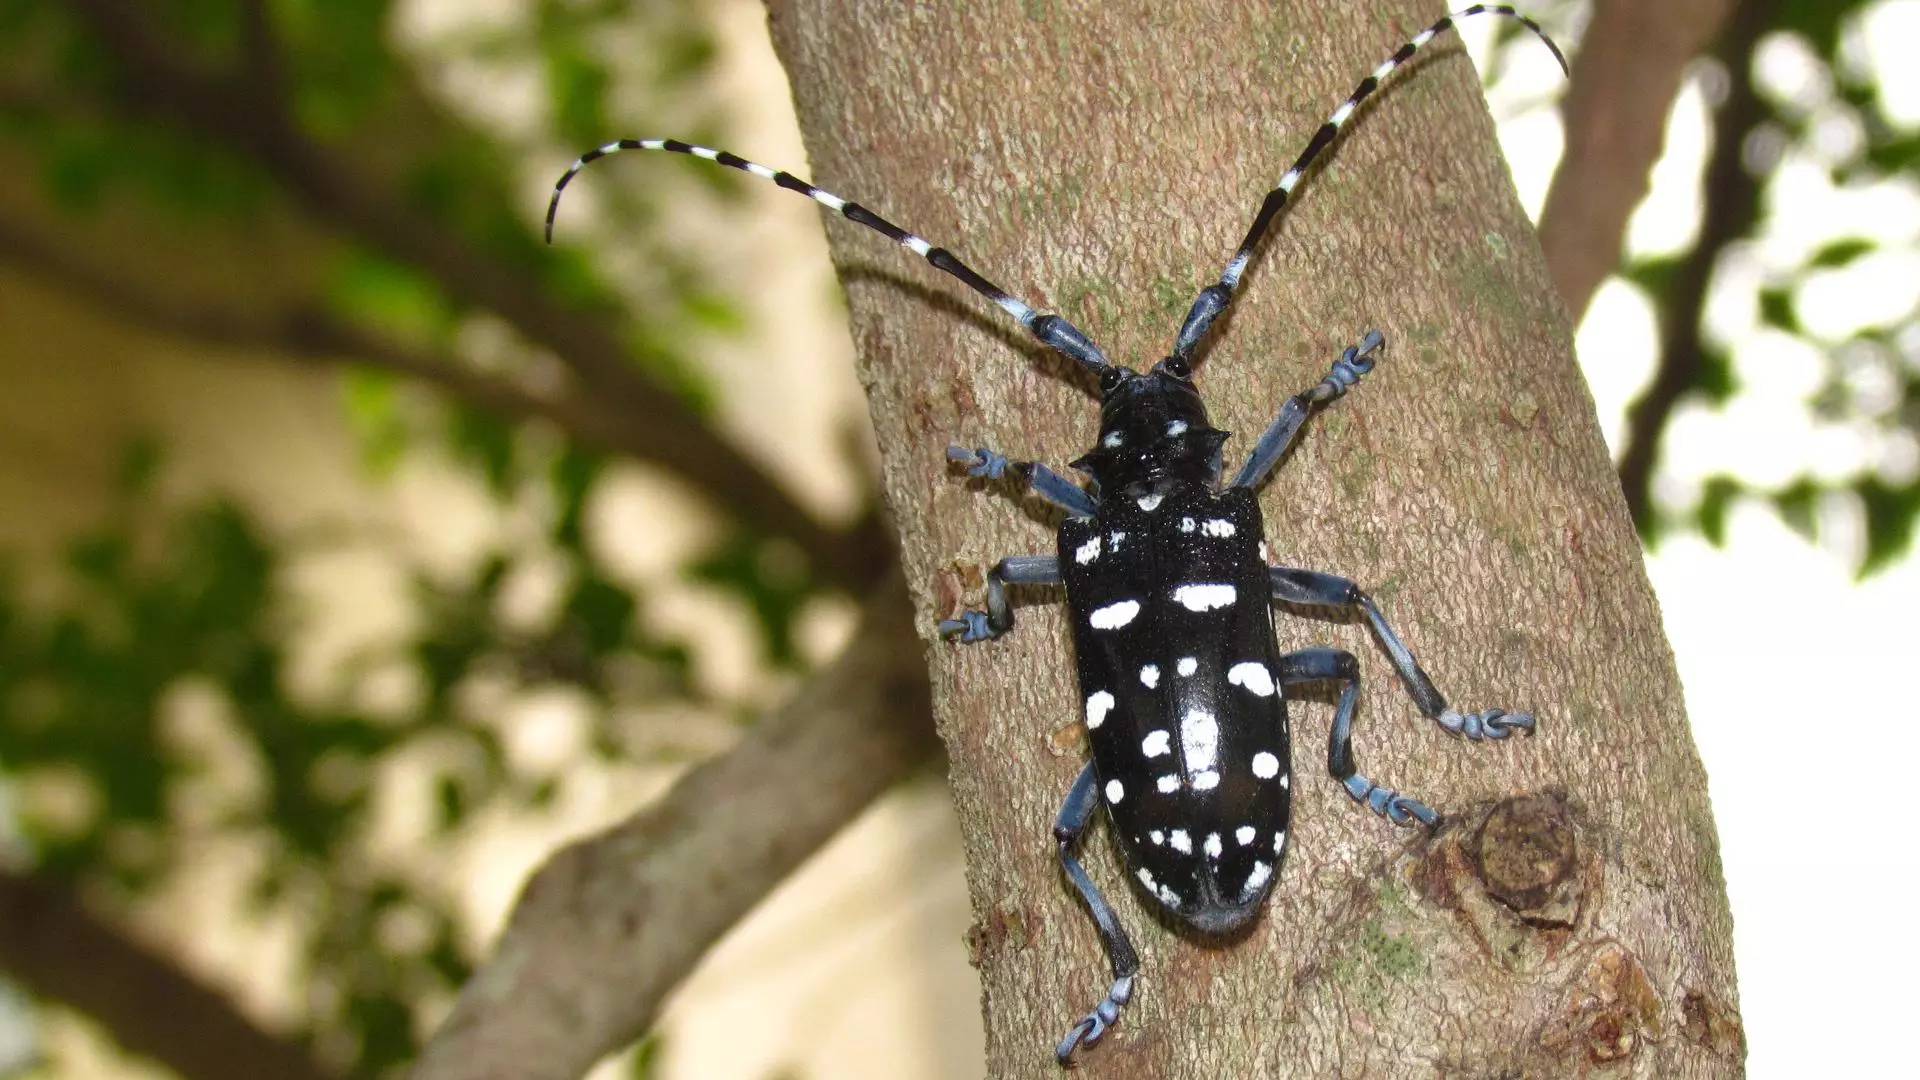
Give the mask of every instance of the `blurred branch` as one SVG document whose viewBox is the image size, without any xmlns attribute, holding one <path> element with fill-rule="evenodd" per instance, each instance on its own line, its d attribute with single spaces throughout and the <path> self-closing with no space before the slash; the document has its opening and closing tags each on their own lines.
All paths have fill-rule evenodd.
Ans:
<svg viewBox="0 0 1920 1080">
<path fill-rule="evenodd" d="M 61 1003 L 99 1021 L 128 1050 L 152 1058 L 188 1080 L 252 1080 L 262 1076 L 285 1080 L 333 1080 L 298 1043 L 267 1033 L 241 1014 L 222 993 L 184 972 L 173 959 L 133 939 L 85 910 L 78 897 L 58 886 L 0 868 L 0 966 L 37 996 Z"/>
<path fill-rule="evenodd" d="M 1575 61 L 1572 84 L 1564 101 L 1565 150 L 1548 191 L 1538 230 L 1555 286 L 1576 325 L 1599 286 L 1620 264 L 1628 220 L 1649 189 L 1651 169 L 1662 153 L 1668 116 L 1689 63 L 1711 42 L 1726 20 L 1734 0 L 1598 0 Z"/>
<path fill-rule="evenodd" d="M 526 884 L 492 957 L 474 975 L 415 1066 L 413 1080 L 570 1080 L 648 1030 L 665 995 L 685 977 L 709 947 L 778 883 L 881 793 L 935 754 L 930 698 L 920 639 L 910 625 L 906 589 L 897 571 L 868 599 L 861 627 L 839 658 L 729 752 L 692 770 L 659 802 L 600 835 L 574 843 L 551 857 Z"/>
<path fill-rule="evenodd" d="M 1704 204 L 1698 241 L 1677 269 L 1665 293 L 1654 297 L 1660 331 L 1660 355 L 1654 377 L 1644 392 L 1627 407 L 1625 439 L 1618 470 L 1629 511 L 1644 536 L 1651 524 L 1650 485 L 1662 438 L 1679 402 L 1702 382 L 1708 358 L 1701 334 L 1701 320 L 1713 271 L 1725 246 L 1749 233 L 1757 223 L 1762 179 L 1750 169 L 1745 157 L 1749 137 L 1768 115 L 1752 84 L 1750 65 L 1756 43 L 1771 24 L 1775 4 L 1764 0 L 1744 0 L 1714 54 L 1727 70 L 1729 93 L 1713 117 L 1712 148 L 1704 180 Z"/>
<path fill-rule="evenodd" d="M 16 266 L 21 272 L 49 282 L 148 329 L 202 343 L 241 349 L 262 349 L 323 365 L 364 364 L 425 382 L 470 405 L 511 421 L 544 420 L 586 443 L 639 458 L 650 456 L 641 425 L 631 424 L 593 398 L 568 388 L 542 394 L 507 378 L 483 375 L 455 358 L 406 347 L 313 308 L 297 307 L 273 315 L 185 305 L 173 299 L 147 295 L 135 286 L 95 270 L 69 255 L 66 248 L 39 240 L 10 223 L 0 219 L 0 262 Z"/>
<path fill-rule="evenodd" d="M 459 237 L 353 175 L 329 148 L 307 137 L 281 101 L 259 97 L 246 63 L 232 73 L 206 74 L 179 62 L 182 53 L 155 34 L 142 6 L 121 0 L 74 0 L 72 6 L 126 70 L 125 107 L 180 124 L 245 152 L 277 178 L 315 216 L 347 232 L 362 243 L 432 274 L 456 299 L 497 313 L 529 341 L 549 349 L 581 379 L 583 393 L 601 401 L 609 414 L 623 417 L 632 451 L 710 493 L 718 504 L 764 531 L 793 539 L 828 580 L 843 586 L 868 584 L 889 561 L 890 543 L 876 517 L 868 517 L 845 533 L 826 526 L 797 502 L 783 486 L 711 430 L 682 399 L 635 367 L 617 332 L 601 317 L 554 303 L 539 284 L 485 256 Z M 271 41 L 264 12 L 255 7 L 250 43 Z"/>
</svg>

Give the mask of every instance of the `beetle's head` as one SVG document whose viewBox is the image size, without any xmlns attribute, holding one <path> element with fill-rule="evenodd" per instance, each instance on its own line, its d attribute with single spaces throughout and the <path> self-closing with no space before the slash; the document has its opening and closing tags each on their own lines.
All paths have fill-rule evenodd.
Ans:
<svg viewBox="0 0 1920 1080">
<path fill-rule="evenodd" d="M 1102 372 L 1102 420 L 1098 444 L 1093 451 L 1072 463 L 1073 467 L 1092 476 L 1103 492 L 1143 492 L 1169 479 L 1209 484 L 1219 473 L 1221 449 L 1229 434 L 1213 429 L 1185 362 L 1169 356 L 1144 375 L 1115 365 Z"/>
</svg>

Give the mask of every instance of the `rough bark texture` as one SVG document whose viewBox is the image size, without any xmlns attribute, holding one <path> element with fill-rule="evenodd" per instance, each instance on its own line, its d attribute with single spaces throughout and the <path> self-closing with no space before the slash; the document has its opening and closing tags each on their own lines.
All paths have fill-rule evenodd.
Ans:
<svg viewBox="0 0 1920 1080">
<path fill-rule="evenodd" d="M 1419 718 L 1360 626 L 1282 620 L 1282 647 L 1331 642 L 1361 653 L 1368 682 L 1356 743 L 1364 771 L 1434 803 L 1454 822 L 1431 840 L 1358 810 L 1322 770 L 1326 703 L 1296 703 L 1295 840 L 1266 916 L 1243 941 L 1212 947 L 1154 925 L 1098 837 L 1089 862 L 1144 954 L 1137 1001 L 1084 1068 L 1090 1076 L 1544 1075 L 1728 1076 L 1742 1069 L 1729 927 L 1712 818 L 1655 603 L 1538 245 L 1512 192 L 1470 64 L 1455 45 L 1439 43 L 1361 113 L 1274 235 L 1199 376 L 1218 425 L 1239 432 L 1242 454 L 1283 397 L 1314 383 L 1341 346 L 1377 325 L 1393 344 L 1376 373 L 1319 419 L 1262 498 L 1277 559 L 1352 576 L 1371 589 L 1457 704 L 1535 710 L 1542 734 L 1507 746 L 1465 746 Z M 1164 353 L 1191 296 L 1216 275 L 1267 188 L 1354 81 L 1441 10 L 1430 3 L 1185 2 L 912 4 L 786 0 L 772 4 L 775 42 L 787 64 L 819 183 L 872 205 L 1089 330 L 1116 359 L 1141 367 Z M 828 227 L 843 276 L 921 634 L 962 603 L 979 604 L 982 571 L 1001 555 L 1052 550 L 1051 515 L 951 474 L 941 448 L 956 440 L 1062 465 L 1089 447 L 1098 414 L 1084 382 L 1005 325 L 994 311 L 863 231 L 835 222 Z M 1085 754 L 1061 605 L 1040 602 L 998 643 L 934 649 L 931 679 L 964 831 L 993 1076 L 1054 1076 L 1049 1047 L 1106 987 L 1107 969 L 1091 925 L 1056 868 L 1047 826 Z"/>
</svg>

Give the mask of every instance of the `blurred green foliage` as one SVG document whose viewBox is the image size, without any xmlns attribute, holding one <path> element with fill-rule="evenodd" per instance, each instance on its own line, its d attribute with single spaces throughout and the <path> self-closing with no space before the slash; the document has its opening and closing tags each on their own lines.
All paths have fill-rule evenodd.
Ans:
<svg viewBox="0 0 1920 1080">
<path fill-rule="evenodd" d="M 345 380 L 345 409 L 376 481 L 418 453 L 453 461 L 502 508 L 541 507 L 542 535 L 489 553 L 466 581 L 412 571 L 413 634 L 385 655 L 359 657 L 319 702 L 289 691 L 289 646 L 304 629 L 286 575 L 315 542 L 273 533 L 237 502 L 215 495 L 163 498 L 164 448 L 134 445 L 113 513 L 68 547 L 52 605 L 31 602 L 19 573 L 0 574 L 0 785 L 65 792 L 54 815 L 32 798 L 21 809 L 37 872 L 136 904 L 165 885 L 207 839 L 181 815 L 206 767 L 167 723 L 183 691 L 217 701 L 261 794 L 223 804 L 218 830 L 265 850 L 250 889 L 261 912 L 297 913 L 308 1008 L 302 1031 L 321 1059 L 355 1077 L 396 1074 L 424 1035 L 419 1007 L 456 991 L 470 964 L 452 890 L 369 859 L 366 846 L 381 769 L 401 756 L 441 763 L 431 780 L 438 837 L 452 838 L 483 809 L 537 809 L 555 798 L 556 778 L 517 767 L 497 731 L 462 708 L 462 689 L 481 677 L 574 688 L 605 718 L 619 705 L 675 703 L 735 718 L 744 706 L 707 698 L 696 682 L 688 643 L 647 630 L 644 596 L 594 549 L 586 522 L 612 462 L 560 432 L 515 424 L 456 399 L 430 401 L 389 373 L 368 367 Z M 444 230 L 530 290 L 623 327 L 633 364 L 702 409 L 713 402 L 689 341 L 742 329 L 741 315 L 698 265 L 655 235 L 661 197 L 651 185 L 610 185 L 597 194 L 599 223 L 633 239 L 645 280 L 614 281 L 580 250 L 542 245 L 519 166 L 596 145 L 657 104 L 693 133 L 720 131 L 721 116 L 677 97 L 708 69 L 716 48 L 700 4 L 543 0 L 497 20 L 402 44 L 392 0 L 271 0 L 259 5 L 275 45 L 263 67 L 252 52 L 246 0 L 162 0 L 131 5 L 127 24 L 185 70 L 227 80 L 265 108 L 279 94 L 297 134 L 387 202 L 382 212 Z M 208 235 L 244 236 L 271 219 L 295 219 L 324 236 L 312 305 L 375 338 L 455 352 L 462 329 L 485 316 L 431 270 L 396 257 L 374 236 L 312 209 L 274 146 L 182 121 L 155 100 L 137 67 L 76 5 L 0 0 L 0 153 L 27 166 L 67 224 L 132 212 Z M 798 667 L 794 620 L 820 587 L 778 541 L 728 532 L 683 568 L 688 579 L 734 595 L 755 621 L 768 665 Z M 536 80 L 545 90 L 536 140 L 492 127 L 431 88 L 444 65 Z M 565 584 L 538 626 L 502 619 L 503 589 L 524 567 L 559 565 Z M 385 663 L 418 673 L 419 698 L 400 719 L 354 708 L 356 681 Z M 689 173 L 689 191 L 725 201 L 739 191 L 739 178 Z M 635 752 L 604 722 L 589 738 L 591 754 L 627 759 Z M 653 1075 L 657 1040 L 635 1052 L 634 1076 Z"/>
</svg>

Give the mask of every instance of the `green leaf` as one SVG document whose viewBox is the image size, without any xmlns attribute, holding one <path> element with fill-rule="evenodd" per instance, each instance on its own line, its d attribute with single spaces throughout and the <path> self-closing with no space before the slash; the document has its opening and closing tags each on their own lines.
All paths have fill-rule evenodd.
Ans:
<svg viewBox="0 0 1920 1080">
<path fill-rule="evenodd" d="M 1862 238 L 1846 238 L 1833 241 L 1824 246 L 1809 259 L 1807 266 L 1811 269 L 1827 269 L 1847 266 L 1859 258 L 1876 250 L 1879 245 L 1874 241 Z"/>
<path fill-rule="evenodd" d="M 1920 480 L 1912 481 L 1903 486 L 1891 486 L 1877 476 L 1869 475 L 1854 482 L 1853 489 L 1862 501 L 1866 519 L 1866 550 L 1857 576 L 1862 580 L 1892 565 L 1911 548 L 1913 541 L 1916 519 L 1920 517 Z"/>
<path fill-rule="evenodd" d="M 1731 477 L 1722 475 L 1710 478 L 1705 485 L 1696 513 L 1701 532 L 1710 543 L 1717 547 L 1725 546 L 1728 514 L 1735 498 L 1745 491 L 1744 484 Z"/>
<path fill-rule="evenodd" d="M 1796 314 L 1792 290 L 1788 287 L 1765 287 L 1756 295 L 1761 323 L 1800 337 L 1805 331 Z"/>
</svg>

